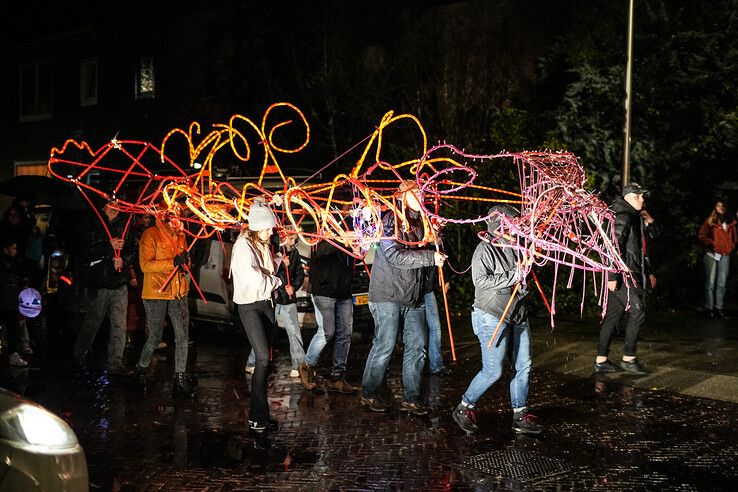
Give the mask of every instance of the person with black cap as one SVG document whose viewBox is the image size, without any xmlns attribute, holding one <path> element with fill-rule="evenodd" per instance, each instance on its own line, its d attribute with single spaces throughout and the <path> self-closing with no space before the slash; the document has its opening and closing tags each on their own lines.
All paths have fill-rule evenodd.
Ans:
<svg viewBox="0 0 738 492">
<path fill-rule="evenodd" d="M 607 287 L 609 291 L 607 310 L 600 327 L 599 340 L 594 368 L 597 373 L 610 373 L 624 371 L 642 376 L 651 372 L 636 359 L 636 350 L 639 333 L 645 321 L 645 290 L 648 277 L 652 288 L 655 284 L 655 277 L 647 272 L 647 262 L 644 239 L 647 227 L 652 227 L 653 220 L 649 214 L 643 212 L 645 201 L 644 196 L 649 192 L 637 183 L 631 182 L 623 188 L 622 195 L 615 199 L 611 207 L 615 214 L 615 233 L 620 253 L 629 271 L 609 274 Z M 628 316 L 625 329 L 624 346 L 622 361 L 617 366 L 609 360 L 608 356 L 615 329 L 627 311 Z"/>
<path fill-rule="evenodd" d="M 524 279 L 518 278 L 516 254 L 512 248 L 504 247 L 508 241 L 501 229 L 503 217 L 511 218 L 519 215 L 518 210 L 508 205 L 496 205 L 490 209 L 487 224 L 490 240 L 481 242 L 476 248 L 472 258 L 472 278 L 475 288 L 475 297 L 472 314 L 472 327 L 481 347 L 482 368 L 473 379 L 462 397 L 461 401 L 452 413 L 452 418 L 463 431 L 469 434 L 477 432 L 475 408 L 480 398 L 502 375 L 505 358 L 510 360 L 512 375 L 510 385 L 510 395 L 513 414 L 512 428 L 516 433 L 539 434 L 543 427 L 536 422 L 536 417 L 528 411 L 529 376 L 531 367 L 530 336 L 526 298 L 528 292 Z M 492 346 L 487 346 L 495 335 Z"/>
</svg>

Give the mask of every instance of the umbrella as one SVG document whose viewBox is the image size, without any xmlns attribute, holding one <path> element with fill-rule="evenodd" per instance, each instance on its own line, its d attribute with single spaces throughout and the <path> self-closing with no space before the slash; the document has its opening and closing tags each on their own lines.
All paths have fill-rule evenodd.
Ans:
<svg viewBox="0 0 738 492">
<path fill-rule="evenodd" d="M 0 182 L 0 195 L 23 198 L 32 202 L 37 205 L 48 205 L 69 210 L 84 209 L 88 206 L 77 188 L 71 184 L 60 180 L 44 176 L 32 175 L 24 175 L 14 177 Z"/>
</svg>

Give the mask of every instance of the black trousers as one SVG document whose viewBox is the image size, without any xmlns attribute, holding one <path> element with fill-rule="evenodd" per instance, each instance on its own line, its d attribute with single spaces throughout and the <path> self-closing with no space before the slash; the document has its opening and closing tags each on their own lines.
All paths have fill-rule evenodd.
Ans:
<svg viewBox="0 0 738 492">
<path fill-rule="evenodd" d="M 275 321 L 274 308 L 269 299 L 253 303 L 237 305 L 238 312 L 248 339 L 255 354 L 255 365 L 251 383 L 251 394 L 249 416 L 249 420 L 265 424 L 268 423 L 269 413 L 267 394 L 267 369 L 269 361 L 269 338 Z"/>
<path fill-rule="evenodd" d="M 625 286 L 621 286 L 615 291 L 609 294 L 606 314 L 601 324 L 597 356 L 608 356 L 615 329 L 626 312 L 626 306 L 630 301 L 630 308 L 625 329 L 624 346 L 623 355 L 635 357 L 639 333 L 645 321 L 645 292 L 643 288 L 631 287 L 629 291 Z"/>
</svg>

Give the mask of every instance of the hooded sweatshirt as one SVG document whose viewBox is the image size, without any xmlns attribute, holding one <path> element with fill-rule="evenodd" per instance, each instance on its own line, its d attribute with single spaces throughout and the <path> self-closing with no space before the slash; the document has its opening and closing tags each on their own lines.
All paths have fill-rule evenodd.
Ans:
<svg viewBox="0 0 738 492">
<path fill-rule="evenodd" d="M 504 247 L 506 239 L 500 238 L 496 242 L 500 247 L 483 240 L 476 248 L 472 258 L 472 278 L 475 288 L 475 300 L 472 306 L 496 317 L 501 318 L 516 284 L 519 283 L 516 274 L 517 256 L 512 248 Z M 528 292 L 525 284 L 521 284 L 505 318 L 515 324 L 526 319 L 527 315 L 527 307 L 524 299 Z M 495 232 L 500 224 L 500 213 L 495 213 L 487 223 L 488 231 L 494 237 L 499 237 Z M 514 209 L 507 210 L 503 207 L 492 207 L 511 216 Z"/>
</svg>

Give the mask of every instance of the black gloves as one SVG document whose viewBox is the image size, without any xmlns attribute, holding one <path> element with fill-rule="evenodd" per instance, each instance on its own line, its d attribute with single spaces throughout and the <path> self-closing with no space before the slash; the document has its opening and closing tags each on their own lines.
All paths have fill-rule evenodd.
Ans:
<svg viewBox="0 0 738 492">
<path fill-rule="evenodd" d="M 173 262 L 174 266 L 177 267 L 188 264 L 189 258 L 189 252 L 187 251 L 183 251 L 183 252 L 179 254 L 174 257 Z"/>
</svg>

